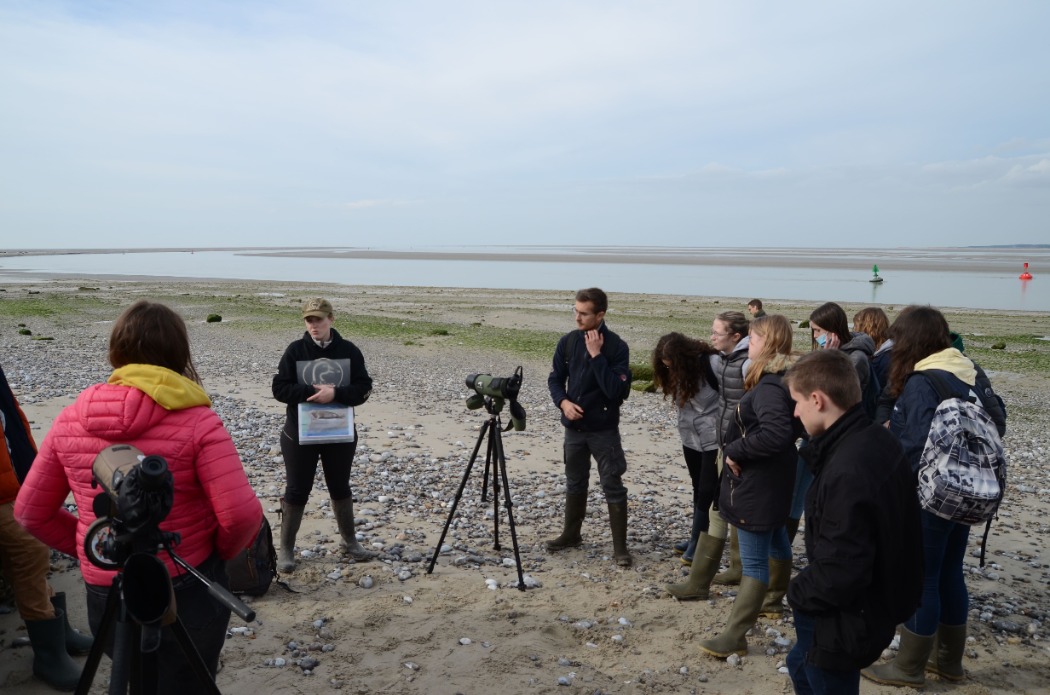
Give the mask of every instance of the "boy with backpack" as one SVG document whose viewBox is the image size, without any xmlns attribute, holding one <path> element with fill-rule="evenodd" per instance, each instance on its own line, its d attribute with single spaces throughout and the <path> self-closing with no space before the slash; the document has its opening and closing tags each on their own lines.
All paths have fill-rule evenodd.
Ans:
<svg viewBox="0 0 1050 695">
<path fill-rule="evenodd" d="M 797 642 L 786 660 L 796 693 L 858 693 L 861 669 L 874 662 L 893 637 L 897 624 L 912 615 L 918 604 L 922 586 L 922 541 L 914 478 L 897 439 L 881 425 L 873 424 L 863 409 L 859 379 L 850 357 L 836 349 L 805 354 L 785 375 L 784 381 L 796 403 L 795 412 L 811 438 L 799 453 L 815 476 L 805 500 L 805 544 L 809 564 L 789 584 L 787 598 L 794 612 Z"/>
</svg>

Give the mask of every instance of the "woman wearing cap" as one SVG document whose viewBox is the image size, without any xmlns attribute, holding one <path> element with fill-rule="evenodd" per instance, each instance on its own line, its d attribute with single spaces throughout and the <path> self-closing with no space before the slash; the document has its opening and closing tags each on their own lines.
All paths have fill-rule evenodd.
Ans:
<svg viewBox="0 0 1050 695">
<path fill-rule="evenodd" d="M 322 298 L 310 298 L 303 304 L 302 313 L 306 329 L 302 338 L 291 343 L 285 350 L 272 384 L 273 397 L 287 405 L 286 420 L 280 439 L 286 471 L 286 488 L 281 502 L 282 514 L 278 568 L 280 572 L 291 572 L 295 569 L 294 544 L 312 487 L 318 461 L 320 459 L 339 530 L 348 553 L 355 561 L 363 562 L 375 558 L 377 554 L 364 548 L 356 539 L 352 493 L 349 481 L 357 440 L 355 427 L 354 442 L 299 444 L 298 408 L 301 403 L 327 404 L 332 403 L 353 407 L 363 404 L 370 396 L 372 385 L 361 351 L 332 327 L 334 315 L 330 302 Z"/>
</svg>

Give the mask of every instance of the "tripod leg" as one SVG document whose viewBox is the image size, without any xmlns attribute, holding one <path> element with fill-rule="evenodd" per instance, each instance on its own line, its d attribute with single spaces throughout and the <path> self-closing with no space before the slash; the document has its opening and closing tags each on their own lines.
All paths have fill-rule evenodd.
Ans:
<svg viewBox="0 0 1050 695">
<path fill-rule="evenodd" d="M 497 466 L 498 456 L 496 446 L 500 430 L 498 420 L 494 420 L 491 428 L 491 432 L 497 433 L 490 437 L 487 457 L 486 462 L 486 474 L 491 466 L 492 472 L 494 539 L 494 550 L 501 550 L 499 535 L 499 483 Z M 484 496 L 482 501 L 485 501 Z"/>
<path fill-rule="evenodd" d="M 76 695 L 87 695 L 96 673 L 110 635 L 120 607 L 120 575 L 116 575 L 108 592 L 104 611 L 99 631 L 94 640 L 75 692 Z"/>
<path fill-rule="evenodd" d="M 198 684 L 203 685 L 203 690 L 214 695 L 222 695 L 217 686 L 203 659 L 193 643 L 188 632 L 180 619 L 176 617 L 175 622 L 170 625 L 187 660 L 190 664 L 197 678 Z"/>
<path fill-rule="evenodd" d="M 490 469 L 493 459 L 493 443 L 491 437 L 487 444 L 485 467 L 483 477 L 482 493 L 481 498 L 482 503 L 487 502 Z M 491 428 L 493 422 L 491 419 L 485 424 Z M 495 491 L 495 475 L 493 472 L 493 487 Z"/>
<path fill-rule="evenodd" d="M 476 458 L 486 434 L 491 425 L 491 421 L 486 421 L 482 428 L 472 454 L 465 470 L 460 484 L 454 497 L 453 503 L 427 570 L 428 575 L 432 573 L 437 559 L 455 513 Z"/>
<path fill-rule="evenodd" d="M 508 515 L 508 523 L 510 530 L 518 577 L 518 587 L 521 592 L 526 590 L 518 543 L 516 533 L 516 529 L 512 509 L 512 501 L 501 434 L 499 428 L 495 427 L 494 439 L 500 473 L 502 480 L 506 508 Z"/>
</svg>

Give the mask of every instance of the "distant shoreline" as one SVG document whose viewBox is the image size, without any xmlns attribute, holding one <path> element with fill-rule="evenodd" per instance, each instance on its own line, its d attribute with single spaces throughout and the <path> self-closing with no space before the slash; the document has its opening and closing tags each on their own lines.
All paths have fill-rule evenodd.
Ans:
<svg viewBox="0 0 1050 695">
<path fill-rule="evenodd" d="M 762 268 L 771 267 L 869 269 L 876 264 L 884 270 L 920 270 L 926 267 L 939 271 L 960 272 L 1021 272 L 1024 263 L 1029 262 L 1036 270 L 1050 267 L 1050 246 L 1041 247 L 875 248 L 844 248 L 828 249 L 806 248 L 727 248 L 571 246 L 510 247 L 467 247 L 429 248 L 425 250 L 340 247 L 261 247 L 50 249 L 0 250 L 0 265 L 5 257 L 69 255 L 103 255 L 153 253 L 188 253 L 229 252 L 255 256 L 308 258 L 344 258 L 349 259 L 541 262 L 710 266 L 725 265 Z"/>
</svg>

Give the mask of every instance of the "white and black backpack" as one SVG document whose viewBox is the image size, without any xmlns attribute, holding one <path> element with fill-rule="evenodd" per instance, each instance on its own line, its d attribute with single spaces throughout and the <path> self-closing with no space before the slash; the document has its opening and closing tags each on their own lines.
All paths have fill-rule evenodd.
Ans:
<svg viewBox="0 0 1050 695">
<path fill-rule="evenodd" d="M 1006 483 L 1006 460 L 1002 441 L 994 421 L 973 389 L 961 396 L 935 369 L 911 374 L 924 376 L 936 390 L 939 402 L 932 419 L 930 430 L 918 465 L 918 491 L 920 506 L 934 515 L 950 521 L 971 525 L 986 523 L 985 538 L 1005 493 Z M 981 566 L 984 566 L 984 549 L 982 544 Z"/>
</svg>

